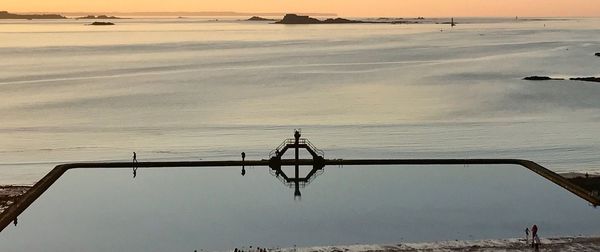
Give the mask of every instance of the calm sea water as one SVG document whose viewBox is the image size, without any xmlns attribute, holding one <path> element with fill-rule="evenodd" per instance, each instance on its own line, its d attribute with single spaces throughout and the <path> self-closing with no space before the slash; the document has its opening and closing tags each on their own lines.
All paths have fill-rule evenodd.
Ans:
<svg viewBox="0 0 600 252">
<path fill-rule="evenodd" d="M 192 160 L 237 159 L 242 150 L 252 159 L 260 159 L 298 128 L 331 158 L 421 158 L 490 158 L 499 157 L 532 159 L 556 171 L 600 171 L 600 84 L 564 81 L 544 82 L 525 82 L 522 77 L 532 75 L 572 76 L 600 76 L 600 59 L 592 55 L 600 49 L 600 19 L 582 19 L 517 22 L 505 20 L 501 22 L 464 23 L 452 29 L 444 25 L 376 25 L 372 24 L 292 26 L 222 20 L 218 22 L 201 19 L 133 19 L 116 21 L 118 25 L 107 27 L 86 26 L 87 21 L 0 21 L 0 184 L 32 184 L 58 163 L 97 160 L 129 160 L 132 151 L 136 151 L 140 160 Z"/>
</svg>

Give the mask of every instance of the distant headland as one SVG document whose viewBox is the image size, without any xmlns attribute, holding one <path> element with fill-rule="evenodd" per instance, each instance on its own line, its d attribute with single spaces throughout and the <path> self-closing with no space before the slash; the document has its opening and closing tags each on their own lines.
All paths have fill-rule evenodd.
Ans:
<svg viewBox="0 0 600 252">
<path fill-rule="evenodd" d="M 58 14 L 16 14 L 10 13 L 7 11 L 0 11 L 0 19 L 66 19 L 66 17 Z"/>
</svg>

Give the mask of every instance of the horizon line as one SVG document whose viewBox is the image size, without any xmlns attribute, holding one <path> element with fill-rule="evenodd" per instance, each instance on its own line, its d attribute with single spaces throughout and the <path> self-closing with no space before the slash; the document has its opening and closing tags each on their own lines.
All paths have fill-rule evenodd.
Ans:
<svg viewBox="0 0 600 252">
<path fill-rule="evenodd" d="M 283 16 L 287 14 L 292 14 L 327 17 L 337 17 L 341 15 L 331 12 L 256 12 L 221 11 L 70 11 L 66 12 L 56 11 L 18 11 L 14 12 L 8 11 L 9 13 L 22 14 L 56 14 L 68 16 L 87 15 L 112 15 L 135 16 L 218 16 L 229 16 L 233 17 L 240 16 Z M 599 18 L 600 15 L 563 16 L 549 16 L 545 15 L 521 16 L 517 15 L 513 16 L 495 16 L 491 15 L 485 16 L 467 15 L 445 16 L 428 16 L 416 15 L 414 17 L 437 18 L 448 18 L 452 17 L 465 18 L 512 18 L 516 16 L 520 18 Z M 346 17 L 384 17 L 391 18 L 395 17 L 400 18 L 413 17 L 412 15 L 383 15 L 361 16 L 353 16 L 349 15 Z"/>
<path fill-rule="evenodd" d="M 51 11 L 11 12 L 9 13 L 22 14 L 49 14 L 72 15 L 96 15 L 100 14 L 111 15 L 121 14 L 119 15 L 142 16 L 146 15 L 167 16 L 179 16 L 183 15 L 198 16 L 244 16 L 253 15 L 276 16 L 288 14 L 308 15 L 317 16 L 338 16 L 338 13 L 318 12 L 248 12 L 226 11 L 103 11 L 70 11 L 66 12 L 56 11 Z"/>
</svg>

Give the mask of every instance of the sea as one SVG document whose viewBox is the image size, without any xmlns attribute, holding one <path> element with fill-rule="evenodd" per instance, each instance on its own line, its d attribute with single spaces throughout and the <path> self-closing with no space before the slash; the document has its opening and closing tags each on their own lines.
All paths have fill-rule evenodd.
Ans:
<svg viewBox="0 0 600 252">
<path fill-rule="evenodd" d="M 599 76 L 600 59 L 593 54 L 600 51 L 600 19 L 584 18 L 556 19 L 507 19 L 457 18 L 458 27 L 433 23 L 416 25 L 396 24 L 283 25 L 219 17 L 209 18 L 143 18 L 114 20 L 115 26 L 90 26 L 90 20 L 30 21 L 0 20 L 0 184 L 33 184 L 59 163 L 86 161 L 131 161 L 132 152 L 137 152 L 139 161 L 194 160 L 239 160 L 241 152 L 246 152 L 249 159 L 262 159 L 284 139 L 292 137 L 294 129 L 298 129 L 330 158 L 521 158 L 538 162 L 555 171 L 600 172 L 600 84 L 572 81 L 533 82 L 521 80 L 525 76 L 542 75 L 557 77 Z"/>
<path fill-rule="evenodd" d="M 535 75 L 562 78 L 600 76 L 600 23 L 600 18 L 456 18 L 457 26 L 433 22 L 425 24 L 362 24 L 288 25 L 246 21 L 228 17 L 207 18 L 140 18 L 112 20 L 115 26 L 90 26 L 90 20 L 0 21 L 0 184 L 33 185 L 57 164 L 72 162 L 131 161 L 133 151 L 141 161 L 241 160 L 240 153 L 245 151 L 247 160 L 261 160 L 297 129 L 330 159 L 369 158 L 515 158 L 532 160 L 554 171 L 600 174 L 600 87 L 599 83 L 564 80 L 526 82 L 523 77 Z M 598 210 L 561 188 L 518 166 L 484 166 L 330 167 L 302 191 L 302 198 L 294 200 L 294 189 L 286 188 L 263 167 L 248 167 L 248 173 L 242 178 L 239 168 L 140 170 L 134 179 L 130 170 L 77 170 L 68 172 L 19 218 L 19 225 L 5 229 L 0 237 L 2 251 L 44 250 L 49 251 L 159 251 L 228 250 L 236 248 L 315 246 L 341 244 L 415 242 L 439 240 L 524 237 L 523 229 L 537 223 L 543 236 L 599 235 Z"/>
</svg>

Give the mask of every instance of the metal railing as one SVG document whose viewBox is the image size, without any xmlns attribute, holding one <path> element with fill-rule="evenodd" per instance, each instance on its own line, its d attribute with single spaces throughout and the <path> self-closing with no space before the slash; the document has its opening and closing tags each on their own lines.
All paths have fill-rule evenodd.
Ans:
<svg viewBox="0 0 600 252">
<path fill-rule="evenodd" d="M 289 145 L 293 145 L 296 143 L 295 139 L 291 138 L 287 138 L 289 139 L 284 140 L 277 148 L 272 150 L 269 154 L 269 157 L 275 157 L 277 152 L 282 150 L 285 147 Z M 317 148 L 307 139 L 305 138 L 301 138 L 298 140 L 298 144 L 305 145 L 306 145 L 319 156 L 324 157 L 324 151 L 321 150 Z"/>
</svg>

